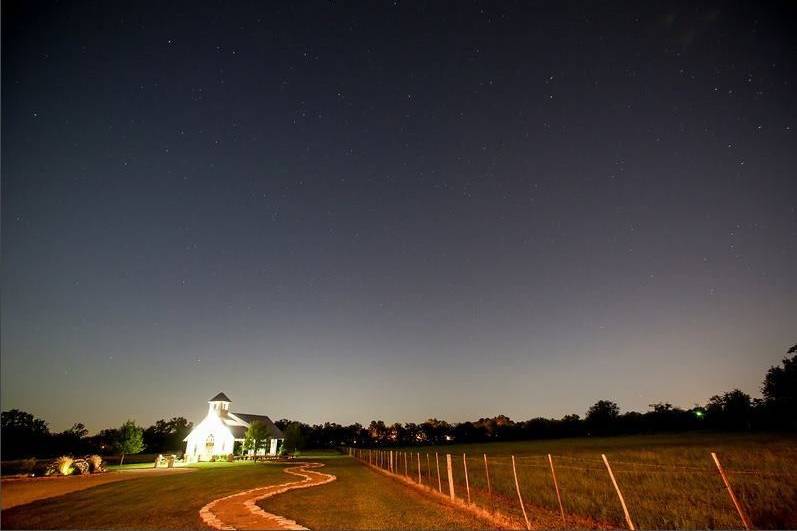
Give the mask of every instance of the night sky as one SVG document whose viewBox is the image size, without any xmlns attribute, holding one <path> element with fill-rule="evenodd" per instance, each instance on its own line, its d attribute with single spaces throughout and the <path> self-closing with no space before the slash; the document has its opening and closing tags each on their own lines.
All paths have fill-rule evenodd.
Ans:
<svg viewBox="0 0 797 531">
<path fill-rule="evenodd" d="M 664 400 L 686 408 L 736 386 L 756 397 L 764 373 L 797 339 L 797 33 L 795 8 L 768 2 L 687 3 L 367 2 L 39 2 L 8 0 L 2 2 L 2 407 L 28 410 L 61 430 L 81 420 L 93 431 L 132 418 L 143 424 L 178 414 L 199 421 L 210 397 L 223 390 L 238 410 L 315 422 L 465 420 L 504 413 L 518 420 L 583 412 L 598 399 L 615 399 L 624 411 Z"/>
</svg>

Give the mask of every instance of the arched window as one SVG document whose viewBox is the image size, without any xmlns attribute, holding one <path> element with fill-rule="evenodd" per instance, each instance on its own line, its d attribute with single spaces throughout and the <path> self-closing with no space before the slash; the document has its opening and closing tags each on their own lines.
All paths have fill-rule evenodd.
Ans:
<svg viewBox="0 0 797 531">
<path fill-rule="evenodd" d="M 206 440 L 206 447 L 208 451 L 212 451 L 213 448 L 215 444 L 214 438 L 214 434 L 209 434 Z"/>
</svg>

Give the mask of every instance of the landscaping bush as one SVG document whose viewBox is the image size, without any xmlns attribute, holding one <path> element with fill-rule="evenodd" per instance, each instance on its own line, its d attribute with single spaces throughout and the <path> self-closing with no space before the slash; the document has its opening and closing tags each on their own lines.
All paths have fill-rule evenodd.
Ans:
<svg viewBox="0 0 797 531">
<path fill-rule="evenodd" d="M 79 458 L 81 459 L 75 459 L 72 464 L 75 472 L 80 475 L 90 474 L 90 466 L 89 462 L 85 459 Z"/>
<path fill-rule="evenodd" d="M 47 469 L 45 475 L 52 475 L 59 474 L 65 476 L 71 475 L 74 471 L 73 462 L 73 458 L 69 456 L 61 456 L 54 461 Z"/>
<path fill-rule="evenodd" d="M 230 463 L 234 462 L 234 454 L 231 453 L 227 455 L 227 462 L 231 462 Z"/>
<path fill-rule="evenodd" d="M 89 464 L 91 474 L 92 473 L 97 473 L 105 471 L 103 460 L 99 455 L 93 454 L 86 458 L 86 460 Z"/>
</svg>

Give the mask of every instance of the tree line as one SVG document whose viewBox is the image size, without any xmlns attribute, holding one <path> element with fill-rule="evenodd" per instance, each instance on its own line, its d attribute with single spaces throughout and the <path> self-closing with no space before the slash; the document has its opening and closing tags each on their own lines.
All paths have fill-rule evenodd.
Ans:
<svg viewBox="0 0 797 531">
<path fill-rule="evenodd" d="M 771 367 L 766 373 L 761 387 L 762 399 L 755 399 L 738 389 L 712 396 L 706 404 L 683 409 L 666 402 L 650 404 L 649 410 L 643 413 L 632 411 L 621 413 L 619 405 L 610 400 L 600 400 L 590 407 L 583 418 L 577 414 L 570 414 L 558 419 L 537 417 L 524 421 L 515 421 L 503 415 L 458 423 L 451 423 L 433 418 L 421 423 L 387 424 L 381 420 L 373 420 L 367 427 L 357 423 L 346 426 L 328 422 L 323 424 L 311 425 L 285 419 L 275 422 L 286 435 L 285 446 L 287 450 L 306 448 L 327 448 L 341 445 L 367 447 L 421 445 L 427 444 L 466 443 L 589 436 L 601 436 L 687 431 L 706 429 L 720 431 L 797 431 L 797 344 L 789 349 L 781 365 Z"/>
<path fill-rule="evenodd" d="M 643 413 L 632 411 L 621 413 L 619 406 L 611 400 L 599 400 L 588 409 L 584 418 L 576 414 L 566 415 L 560 419 L 534 418 L 524 421 L 515 421 L 504 415 L 457 423 L 434 419 L 420 423 L 388 424 L 381 420 L 373 420 L 367 427 L 357 423 L 346 426 L 331 422 L 313 425 L 286 419 L 274 423 L 284 432 L 283 448 L 289 452 L 310 448 L 333 448 L 341 445 L 367 447 L 479 442 L 687 431 L 705 429 L 724 431 L 797 431 L 797 344 L 789 349 L 781 364 L 768 369 L 761 386 L 762 398 L 757 400 L 737 389 L 711 397 L 706 404 L 683 409 L 666 402 L 651 404 L 649 410 Z M 193 425 L 182 417 L 160 420 L 145 430 L 129 420 L 119 428 L 108 428 L 91 437 L 82 423 L 62 432 L 51 433 L 45 421 L 23 411 L 12 410 L 2 412 L 2 459 L 97 453 L 101 455 L 135 453 L 145 450 L 151 453 L 180 453 L 185 449 L 183 441 Z M 247 434 L 248 446 L 257 447 L 269 434 Z"/>
<path fill-rule="evenodd" d="M 3 460 L 33 457 L 46 458 L 64 455 L 122 455 L 139 453 L 145 449 L 151 453 L 181 453 L 184 448 L 183 440 L 191 430 L 193 424 L 182 417 L 158 420 L 155 424 L 146 428 L 140 427 L 130 419 L 117 428 L 106 428 L 91 436 L 82 423 L 76 423 L 70 428 L 61 432 L 51 432 L 45 421 L 23 411 L 13 409 L 8 411 L 3 411 L 1 424 L 2 442 L 0 449 Z"/>
</svg>

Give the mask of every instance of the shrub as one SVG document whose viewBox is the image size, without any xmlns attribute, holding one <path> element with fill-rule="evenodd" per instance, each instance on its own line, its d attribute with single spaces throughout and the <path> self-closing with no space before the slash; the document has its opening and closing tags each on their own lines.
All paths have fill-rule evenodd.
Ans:
<svg viewBox="0 0 797 531">
<path fill-rule="evenodd" d="M 89 464 L 90 468 L 90 472 L 95 473 L 106 471 L 105 470 L 101 456 L 94 454 L 92 454 L 85 459 Z"/>
<path fill-rule="evenodd" d="M 70 475 L 74 472 L 73 463 L 73 458 L 69 456 L 62 456 L 57 458 L 54 464 L 56 469 L 61 475 L 66 476 Z"/>
<path fill-rule="evenodd" d="M 231 453 L 227 455 L 227 462 L 231 462 L 230 463 L 234 462 L 234 455 Z"/>
<path fill-rule="evenodd" d="M 73 467 L 77 474 L 82 475 L 89 474 L 90 468 L 89 462 L 85 459 L 75 459 L 73 462 Z"/>
<path fill-rule="evenodd" d="M 210 462 L 216 462 L 216 457 L 214 454 L 212 457 L 211 455 Z"/>
</svg>

